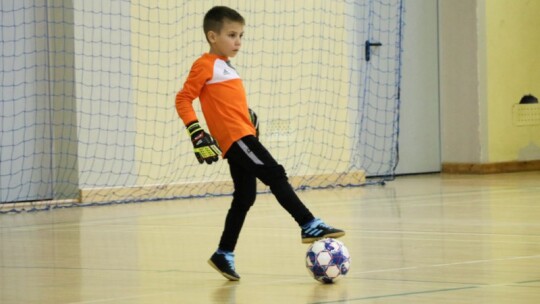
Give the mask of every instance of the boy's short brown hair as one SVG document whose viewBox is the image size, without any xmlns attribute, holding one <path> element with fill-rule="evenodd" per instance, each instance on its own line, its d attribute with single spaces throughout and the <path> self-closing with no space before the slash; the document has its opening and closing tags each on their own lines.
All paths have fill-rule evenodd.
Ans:
<svg viewBox="0 0 540 304">
<path fill-rule="evenodd" d="M 209 10 L 206 14 L 204 18 L 203 25 L 203 29 L 206 37 L 209 31 L 213 31 L 219 33 L 223 27 L 224 21 L 227 20 L 242 23 L 240 24 L 245 24 L 244 18 L 235 10 L 225 6 L 215 6 Z"/>
</svg>

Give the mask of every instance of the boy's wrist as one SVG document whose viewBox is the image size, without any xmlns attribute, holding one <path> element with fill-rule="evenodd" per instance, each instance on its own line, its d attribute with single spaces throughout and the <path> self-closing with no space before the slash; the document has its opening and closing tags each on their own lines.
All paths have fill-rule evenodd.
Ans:
<svg viewBox="0 0 540 304">
<path fill-rule="evenodd" d="M 203 133 L 204 131 L 200 125 L 198 121 L 195 121 L 190 123 L 186 126 L 188 134 L 191 137 L 192 141 L 196 138 L 199 133 Z"/>
<path fill-rule="evenodd" d="M 192 121 L 188 123 L 185 125 L 188 130 L 192 125 L 197 124 L 199 124 L 198 120 L 193 120 L 195 121 Z"/>
</svg>

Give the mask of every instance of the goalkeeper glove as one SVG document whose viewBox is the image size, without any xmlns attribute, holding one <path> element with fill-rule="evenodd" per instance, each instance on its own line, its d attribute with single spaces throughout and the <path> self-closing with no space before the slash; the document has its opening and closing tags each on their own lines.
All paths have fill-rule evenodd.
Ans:
<svg viewBox="0 0 540 304">
<path fill-rule="evenodd" d="M 187 126 L 187 131 L 190 136 L 194 149 L 195 156 L 201 165 L 204 161 L 208 164 L 218 161 L 221 150 L 212 136 L 204 131 L 197 121 L 195 121 Z"/>
<path fill-rule="evenodd" d="M 250 108 L 248 109 L 249 111 L 250 119 L 252 123 L 255 128 L 256 132 L 256 136 L 258 139 L 259 135 L 259 123 L 257 114 Z"/>
</svg>

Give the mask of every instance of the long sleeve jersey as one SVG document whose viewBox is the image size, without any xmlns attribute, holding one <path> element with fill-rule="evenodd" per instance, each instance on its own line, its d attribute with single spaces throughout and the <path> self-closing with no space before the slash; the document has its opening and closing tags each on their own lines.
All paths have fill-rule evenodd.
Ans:
<svg viewBox="0 0 540 304">
<path fill-rule="evenodd" d="M 201 103 L 201 108 L 210 133 L 215 139 L 222 150 L 224 157 L 232 144 L 243 137 L 257 134 L 250 120 L 245 90 L 241 79 L 236 71 L 229 63 L 228 58 L 213 54 L 205 53 L 193 63 L 192 67 L 183 87 L 176 96 L 176 110 L 186 126 L 190 123 L 198 120 L 192 102 L 198 97 Z"/>
</svg>

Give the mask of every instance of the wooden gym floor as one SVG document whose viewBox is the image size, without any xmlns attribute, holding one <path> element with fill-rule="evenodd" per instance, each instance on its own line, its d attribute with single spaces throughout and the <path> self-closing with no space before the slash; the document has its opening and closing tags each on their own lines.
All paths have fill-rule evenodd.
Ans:
<svg viewBox="0 0 540 304">
<path fill-rule="evenodd" d="M 304 255 L 307 245 L 301 244 L 299 230 L 294 221 L 280 208 L 271 195 L 260 195 L 247 220 L 236 251 L 236 267 L 242 278 L 240 282 L 229 282 L 207 265 L 207 259 L 216 248 L 230 197 L 60 209 L 43 212 L 0 215 L 0 303 L 273 303 L 540 303 L 540 172 L 523 173 L 484 175 L 424 175 L 400 177 L 384 186 L 376 186 L 299 192 L 300 196 L 314 213 L 333 225 L 347 230 L 347 235 L 341 239 L 351 251 L 352 263 L 349 275 L 334 285 L 322 285 L 309 276 L 304 266 Z"/>
</svg>

